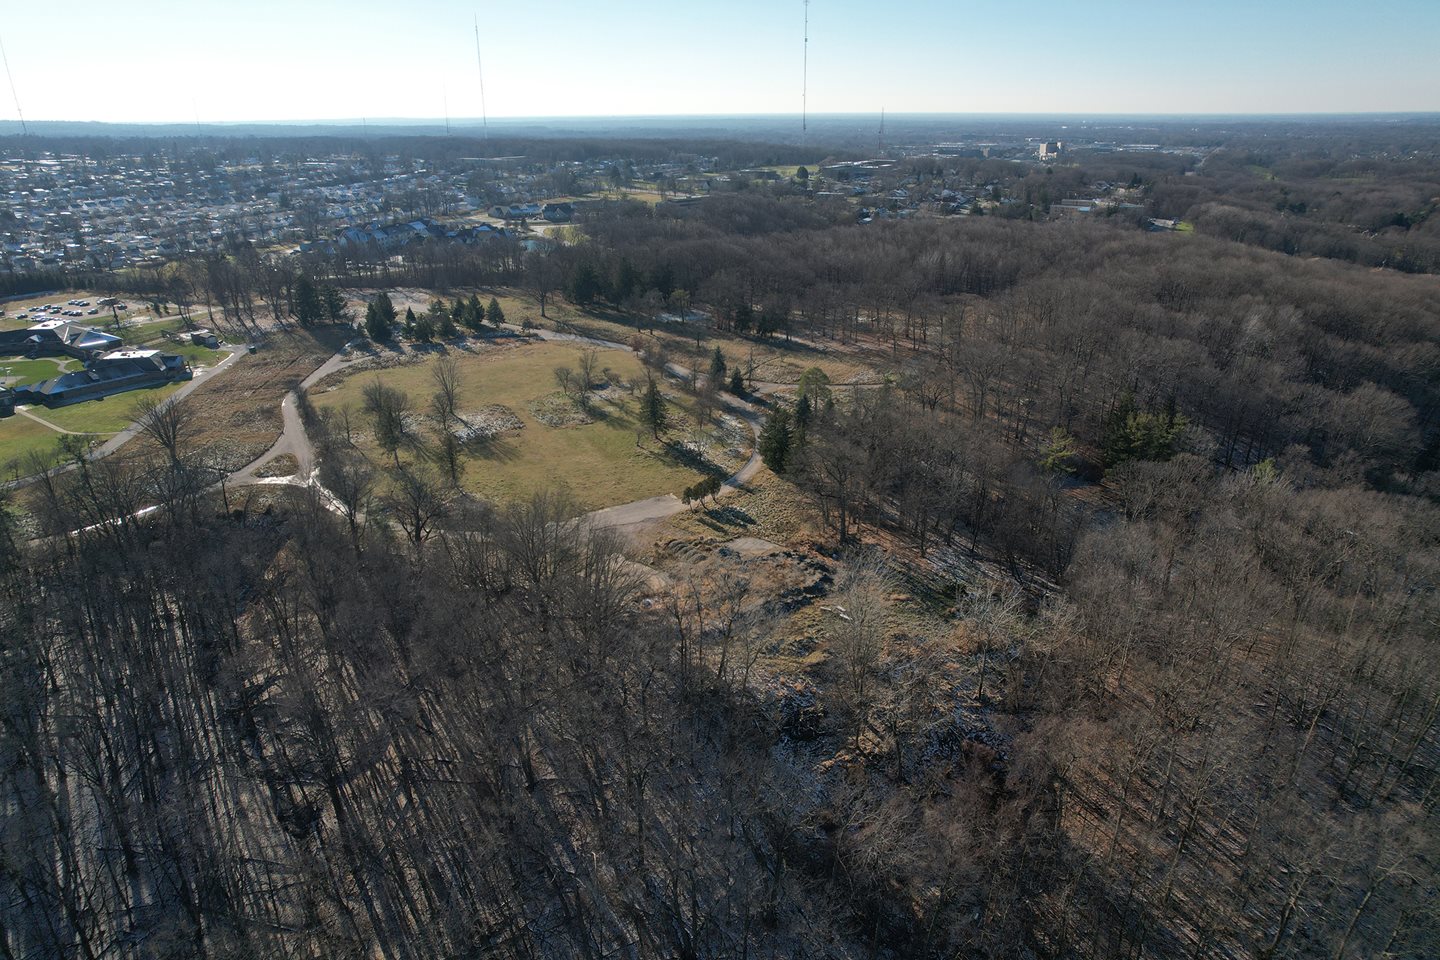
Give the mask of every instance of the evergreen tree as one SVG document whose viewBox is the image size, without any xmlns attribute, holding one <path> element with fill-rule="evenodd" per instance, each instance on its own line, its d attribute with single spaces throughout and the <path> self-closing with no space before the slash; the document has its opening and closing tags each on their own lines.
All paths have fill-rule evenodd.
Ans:
<svg viewBox="0 0 1440 960">
<path fill-rule="evenodd" d="M 737 397 L 745 395 L 745 380 L 742 371 L 737 367 L 732 371 L 730 382 L 730 392 Z"/>
<path fill-rule="evenodd" d="M 505 321 L 505 316 L 497 298 L 492 297 L 486 310 L 485 317 L 490 324 L 496 327 L 500 327 Z"/>
<path fill-rule="evenodd" d="M 642 420 L 652 431 L 652 436 L 657 439 L 661 431 L 665 429 L 668 422 L 666 403 L 661 393 L 657 382 L 652 379 L 649 383 L 642 401 Z"/>
<path fill-rule="evenodd" d="M 296 279 L 293 296 L 293 310 L 296 320 L 303 326 L 311 326 L 321 321 L 325 314 L 325 308 L 319 291 L 311 279 L 302 272 Z"/>
<path fill-rule="evenodd" d="M 326 318 L 332 323 L 343 323 L 350 320 L 350 314 L 344 297 L 334 285 L 326 283 L 321 288 L 321 297 Z"/>
<path fill-rule="evenodd" d="M 391 321 L 385 318 L 385 313 L 375 301 L 367 305 L 365 324 L 366 335 L 371 339 L 378 342 L 388 342 L 392 336 Z M 393 313 L 393 306 L 390 311 Z"/>
<path fill-rule="evenodd" d="M 1127 389 L 1108 418 L 1104 448 L 1105 464 L 1109 467 L 1136 460 L 1167 461 L 1174 453 L 1178 442 L 1188 426 L 1188 421 L 1176 411 L 1172 399 L 1161 413 L 1138 409 L 1132 392 Z"/>
<path fill-rule="evenodd" d="M 397 317 L 397 313 L 390 298 L 387 293 L 381 292 L 376 297 L 375 304 L 380 316 L 387 325 L 393 324 Z"/>
<path fill-rule="evenodd" d="M 599 277 L 594 266 L 587 262 L 581 264 L 577 270 L 571 283 L 569 292 L 571 301 L 580 306 L 588 306 L 595 298 L 600 291 L 601 286 Z"/>
<path fill-rule="evenodd" d="M 777 474 L 782 473 L 786 467 L 789 459 L 793 440 L 790 414 L 784 407 L 776 407 L 765 422 L 760 435 L 758 445 L 762 459 L 767 467 Z"/>
<path fill-rule="evenodd" d="M 411 307 L 407 306 L 404 321 L 404 332 L 407 337 L 414 335 L 416 321 L 416 317 Z"/>
<path fill-rule="evenodd" d="M 714 350 L 710 363 L 709 370 L 709 378 L 711 382 L 717 386 L 723 382 L 727 369 L 727 365 L 720 347 L 717 345 Z"/>
<path fill-rule="evenodd" d="M 476 332 L 481 331 L 485 318 L 485 312 L 476 295 L 472 294 L 466 302 L 463 316 L 461 321 L 466 328 Z"/>
<path fill-rule="evenodd" d="M 797 430 L 803 432 L 809 429 L 813 414 L 813 408 L 809 394 L 802 394 L 797 402 L 794 419 Z"/>
</svg>

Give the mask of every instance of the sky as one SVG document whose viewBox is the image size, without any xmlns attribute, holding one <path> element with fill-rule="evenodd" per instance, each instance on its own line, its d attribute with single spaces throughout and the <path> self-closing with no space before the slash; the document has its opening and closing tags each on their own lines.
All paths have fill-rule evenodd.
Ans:
<svg viewBox="0 0 1440 960">
<path fill-rule="evenodd" d="M 649 0 L 404 0 L 10 0 L 0 5 L 0 33 L 25 119 L 117 122 L 216 122 L 383 118 L 478 118 L 482 112 L 473 23 L 478 16 L 487 114 L 490 118 L 616 116 L 797 114 L 801 108 L 804 0 L 729 0 L 720 4 Z M 821 113 L 1174 114 L 1440 112 L 1440 0 L 889 0 L 813 0 L 809 6 L 808 110 Z M 18 119 L 9 84 L 0 76 L 0 120 Z"/>
</svg>

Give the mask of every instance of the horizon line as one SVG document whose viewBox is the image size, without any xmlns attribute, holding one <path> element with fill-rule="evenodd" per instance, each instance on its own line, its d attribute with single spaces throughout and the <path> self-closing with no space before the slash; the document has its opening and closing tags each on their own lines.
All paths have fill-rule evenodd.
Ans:
<svg viewBox="0 0 1440 960">
<path fill-rule="evenodd" d="M 1332 119 L 1395 118 L 1440 119 L 1440 109 L 1426 110 L 1150 112 L 1053 112 L 1037 111 L 939 112 L 935 111 L 885 112 L 891 121 L 909 118 L 940 119 L 1047 119 L 1080 121 L 1127 119 L 1167 120 L 1262 119 Z M 237 120 L 153 119 L 104 120 L 25 118 L 25 124 L 78 124 L 100 126 L 144 126 L 223 127 L 253 125 L 365 126 L 378 124 L 445 125 L 445 118 L 425 116 L 395 116 L 387 117 L 324 117 L 281 119 L 250 118 Z M 662 113 L 555 115 L 523 115 L 488 118 L 489 122 L 508 123 L 629 121 L 801 120 L 801 112 L 738 112 L 734 113 Z M 869 118 L 878 116 L 880 111 L 838 111 L 808 114 L 810 120 Z M 479 117 L 449 117 L 449 123 L 482 126 L 487 120 Z M 19 119 L 0 119 L 0 125 L 20 127 Z"/>
</svg>

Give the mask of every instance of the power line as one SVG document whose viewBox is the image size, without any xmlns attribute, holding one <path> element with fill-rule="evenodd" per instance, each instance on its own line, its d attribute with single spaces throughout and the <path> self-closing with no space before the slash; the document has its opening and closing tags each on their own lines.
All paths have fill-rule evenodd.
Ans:
<svg viewBox="0 0 1440 960">
<path fill-rule="evenodd" d="M 5 51 L 3 40 L 0 40 L 0 58 L 3 62 L 22 129 L 22 134 L 28 135 L 28 128 L 25 121 L 18 97 L 18 91 L 15 85 L 8 60 L 8 55 Z"/>
<path fill-rule="evenodd" d="M 486 108 L 483 75 L 483 64 L 481 58 L 480 38 L 478 28 L 478 14 L 474 19 L 474 28 L 477 62 L 477 70 L 479 77 L 479 81 L 482 111 L 482 122 L 485 140 L 488 141 L 488 114 Z"/>
</svg>

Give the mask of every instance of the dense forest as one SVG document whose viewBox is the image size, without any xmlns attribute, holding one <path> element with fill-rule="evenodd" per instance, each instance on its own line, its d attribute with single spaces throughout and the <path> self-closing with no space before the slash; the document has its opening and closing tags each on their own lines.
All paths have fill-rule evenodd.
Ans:
<svg viewBox="0 0 1440 960">
<path fill-rule="evenodd" d="M 504 289 L 626 324 L 644 341 L 691 305 L 696 348 L 752 343 L 855 356 L 883 374 L 877 382 L 806 379 L 796 389 L 755 396 L 770 478 L 756 496 L 784 497 L 810 524 L 801 551 L 822 585 L 815 596 L 768 598 L 717 554 L 662 597 L 556 492 L 503 506 L 416 489 L 429 511 L 424 531 L 373 503 L 364 523 L 343 492 L 344 452 L 321 445 L 330 492 L 348 503 L 344 517 L 313 490 L 232 503 L 203 449 L 177 434 L 142 437 L 143 456 L 75 459 L 15 495 L 0 526 L 0 957 L 1425 957 L 1440 955 L 1440 174 L 1433 162 L 1351 159 L 1338 132 L 1298 129 L 1290 146 L 1238 138 L 1202 163 L 1162 157 L 1108 163 L 1105 180 L 1137 183 L 1154 215 L 1194 221 L 1195 232 L 1149 232 L 1133 217 L 1054 221 L 1027 214 L 1026 180 L 1100 177 L 1100 170 L 1014 171 L 1007 161 L 964 159 L 965 175 L 1010 193 L 1001 213 L 857 222 L 852 205 L 808 196 L 792 182 L 717 196 L 690 207 L 600 204 L 547 250 L 432 244 L 279 259 L 237 245 L 196 261 L 121 278 L 137 295 L 213 312 L 218 325 L 249 333 L 294 316 L 297 290 Z M 835 614 L 811 629 L 826 655 L 802 670 L 767 659 L 772 639 L 819 605 Z M 928 589 L 933 611 L 897 621 L 894 609 Z"/>
</svg>

